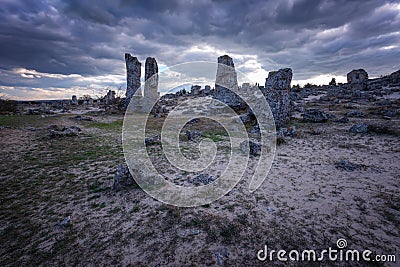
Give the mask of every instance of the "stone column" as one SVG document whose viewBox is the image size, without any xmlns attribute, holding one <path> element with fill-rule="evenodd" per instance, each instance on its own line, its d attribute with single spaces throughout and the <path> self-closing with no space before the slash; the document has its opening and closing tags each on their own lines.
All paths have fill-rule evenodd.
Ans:
<svg viewBox="0 0 400 267">
<path fill-rule="evenodd" d="M 159 96 L 158 89 L 158 67 L 156 59 L 151 57 L 146 58 L 145 67 L 145 80 L 143 104 L 143 110 L 144 112 L 148 112 L 151 110 L 152 106 Z"/>
<path fill-rule="evenodd" d="M 218 64 L 215 85 L 215 89 L 214 98 L 232 107 L 237 107 L 241 106 L 242 102 L 238 96 L 234 92 L 238 90 L 237 76 L 232 58 L 227 55 L 218 57 Z"/>
<path fill-rule="evenodd" d="M 125 56 L 127 75 L 127 79 L 126 100 L 126 105 L 128 105 L 132 97 L 140 87 L 141 85 L 140 79 L 141 73 L 141 64 L 138 60 L 137 57 L 133 57 L 128 53 L 126 53 Z"/>
</svg>

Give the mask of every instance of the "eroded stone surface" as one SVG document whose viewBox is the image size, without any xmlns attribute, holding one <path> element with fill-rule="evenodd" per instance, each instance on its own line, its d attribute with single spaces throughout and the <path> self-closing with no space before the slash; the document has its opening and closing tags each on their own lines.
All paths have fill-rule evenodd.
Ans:
<svg viewBox="0 0 400 267">
<path fill-rule="evenodd" d="M 132 97 L 140 87 L 141 85 L 140 79 L 141 73 L 141 64 L 138 60 L 137 57 L 132 57 L 129 53 L 126 53 L 125 56 L 126 65 L 127 77 L 126 101 L 128 104 Z"/>
</svg>

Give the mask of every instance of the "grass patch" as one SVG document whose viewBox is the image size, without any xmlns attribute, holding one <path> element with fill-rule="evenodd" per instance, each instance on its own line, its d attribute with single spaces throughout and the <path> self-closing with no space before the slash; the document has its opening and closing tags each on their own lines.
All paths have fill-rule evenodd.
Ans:
<svg viewBox="0 0 400 267">
<path fill-rule="evenodd" d="M 115 120 L 117 121 L 109 122 L 97 122 L 91 123 L 87 126 L 90 127 L 102 129 L 111 130 L 122 130 L 123 122 L 123 120 Z"/>
<path fill-rule="evenodd" d="M 219 132 L 205 131 L 207 132 L 203 132 L 202 135 L 204 138 L 208 138 L 215 142 L 224 141 L 226 136 L 228 136 L 228 133 L 223 131 Z"/>
</svg>

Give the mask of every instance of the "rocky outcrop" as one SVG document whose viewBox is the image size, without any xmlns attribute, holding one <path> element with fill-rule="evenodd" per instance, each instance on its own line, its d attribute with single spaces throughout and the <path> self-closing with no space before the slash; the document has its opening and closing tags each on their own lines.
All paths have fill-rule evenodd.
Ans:
<svg viewBox="0 0 400 267">
<path fill-rule="evenodd" d="M 347 81 L 351 89 L 362 90 L 363 90 L 367 89 L 368 79 L 368 73 L 363 69 L 359 69 L 357 70 L 353 70 L 347 74 Z"/>
<path fill-rule="evenodd" d="M 127 77 L 126 99 L 126 105 L 128 104 L 132 97 L 140 87 L 141 85 L 140 79 L 141 75 L 141 64 L 136 57 L 132 57 L 129 53 L 126 53 L 125 56 L 126 65 Z"/>
<path fill-rule="evenodd" d="M 289 89 L 291 86 L 291 82 L 293 74 L 292 75 L 292 70 L 289 68 L 283 68 L 285 69 L 280 69 L 277 71 L 273 71 L 269 72 L 268 77 L 266 80 L 265 85 L 265 89 L 268 90 L 274 89 L 281 90 Z"/>
<path fill-rule="evenodd" d="M 142 107 L 144 112 L 150 112 L 153 106 L 157 100 L 159 96 L 158 89 L 158 79 L 159 81 L 158 72 L 158 65 L 156 59 L 152 57 L 148 57 L 146 60 L 145 65 L 145 83 L 142 103 Z"/>
<path fill-rule="evenodd" d="M 240 98 L 233 92 L 238 89 L 237 75 L 235 69 L 234 63 L 232 58 L 227 55 L 222 56 L 218 57 L 218 64 L 215 85 L 215 89 L 214 98 L 228 105 L 233 108 L 238 108 L 244 105 Z"/>
<path fill-rule="evenodd" d="M 145 81 L 146 81 L 154 75 L 158 73 L 158 65 L 156 59 L 152 57 L 148 57 L 146 60 L 145 65 Z"/>
<path fill-rule="evenodd" d="M 274 117 L 276 128 L 279 128 L 283 126 L 290 120 L 292 109 L 292 101 L 291 103 L 289 92 L 285 90 L 272 90 L 268 92 L 267 92 L 265 96 L 268 103 L 270 107 L 272 113 Z"/>
<path fill-rule="evenodd" d="M 334 118 L 334 116 L 321 110 L 315 109 L 310 109 L 306 110 L 303 116 L 303 120 L 304 122 L 319 123 L 327 122 L 330 119 Z"/>
</svg>

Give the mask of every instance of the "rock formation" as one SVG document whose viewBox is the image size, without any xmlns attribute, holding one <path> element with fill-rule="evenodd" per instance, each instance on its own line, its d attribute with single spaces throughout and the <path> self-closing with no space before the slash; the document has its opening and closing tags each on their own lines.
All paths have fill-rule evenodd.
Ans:
<svg viewBox="0 0 400 267">
<path fill-rule="evenodd" d="M 143 95 L 140 88 L 141 64 L 136 57 L 132 57 L 130 54 L 126 53 L 125 55 L 127 71 L 127 84 L 126 103 L 125 108 L 131 102 L 132 111 L 137 112 L 142 112 L 146 113 L 150 112 L 159 97 L 158 88 L 158 65 L 156 60 L 152 57 L 147 57 L 145 64 L 145 82 L 143 91 Z"/>
<path fill-rule="evenodd" d="M 265 88 L 262 90 L 265 96 L 274 117 L 276 127 L 279 128 L 283 126 L 290 120 L 292 109 L 292 102 L 290 98 L 290 89 L 292 77 L 292 70 L 289 68 L 285 68 L 277 71 L 271 71 L 266 79 Z"/>
<path fill-rule="evenodd" d="M 128 53 L 126 53 L 125 56 L 126 65 L 127 77 L 126 99 L 126 106 L 128 105 L 132 97 L 140 87 L 141 85 L 140 79 L 141 75 L 141 64 L 138 60 L 137 57 L 133 57 Z"/>
<path fill-rule="evenodd" d="M 201 86 L 197 85 L 193 85 L 192 87 L 191 85 L 191 95 L 194 96 L 199 95 L 200 93 Z"/>
<path fill-rule="evenodd" d="M 149 112 L 152 108 L 152 106 L 159 97 L 158 88 L 158 65 L 156 59 L 151 57 L 146 58 L 145 67 L 145 83 L 143 95 L 143 99 L 142 106 L 143 112 Z"/>
<path fill-rule="evenodd" d="M 265 89 L 269 90 L 272 89 L 282 90 L 289 89 L 291 86 L 292 74 L 292 70 L 289 68 L 283 68 L 285 69 L 280 69 L 277 71 L 273 71 L 269 72 L 268 77 L 266 80 L 265 85 Z"/>
<path fill-rule="evenodd" d="M 232 58 L 227 55 L 222 56 L 218 57 L 218 64 L 215 85 L 215 89 L 214 98 L 232 107 L 233 108 L 237 108 L 243 105 L 243 103 L 240 98 L 233 92 L 238 89 L 237 75 L 235 70 L 234 65 Z"/>
<path fill-rule="evenodd" d="M 105 97 L 104 96 L 104 101 L 106 105 L 113 103 L 115 100 L 116 93 L 115 91 L 109 90 Z"/>
<path fill-rule="evenodd" d="M 73 105 L 77 105 L 78 103 L 77 96 L 76 95 L 72 95 L 71 104 Z"/>
<path fill-rule="evenodd" d="M 357 70 L 353 70 L 347 74 L 347 81 L 350 86 L 350 88 L 358 90 L 363 90 L 367 89 L 368 75 L 368 73 L 363 69 L 359 69 Z"/>
</svg>

